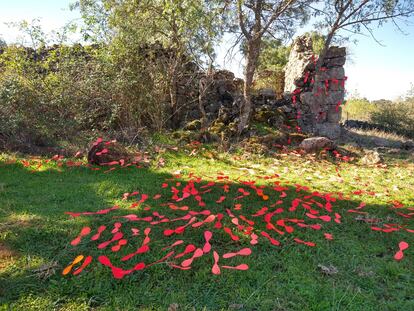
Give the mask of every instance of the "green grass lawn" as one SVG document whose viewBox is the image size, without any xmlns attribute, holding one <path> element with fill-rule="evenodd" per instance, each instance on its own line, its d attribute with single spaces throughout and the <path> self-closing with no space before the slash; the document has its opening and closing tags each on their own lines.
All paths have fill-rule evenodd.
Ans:
<svg viewBox="0 0 414 311">
<path fill-rule="evenodd" d="M 382 227 L 386 224 L 399 224 L 414 230 L 413 219 L 402 217 L 396 212 L 408 214 L 414 211 L 405 208 L 414 207 L 414 164 L 403 159 L 386 159 L 387 167 L 366 167 L 353 163 L 340 163 L 292 154 L 269 157 L 247 157 L 201 150 L 194 157 L 184 150 L 179 152 L 169 151 L 162 155 L 166 165 L 159 168 L 155 165 L 145 168 L 128 167 L 108 172 L 92 170 L 86 167 L 59 166 L 52 161 L 35 170 L 36 163 L 26 168 L 19 159 L 13 164 L 11 155 L 2 155 L 0 163 L 0 310 L 165 310 L 174 303 L 181 310 L 414 310 L 414 234 L 403 229 L 389 233 L 370 230 L 372 226 Z M 107 255 L 115 265 L 128 270 L 141 260 L 147 264 L 157 261 L 169 252 L 161 249 L 179 239 L 186 241 L 173 249 L 177 255 L 189 243 L 203 248 L 205 229 L 213 232 L 212 251 L 194 261 L 190 270 L 173 269 L 167 264 L 172 258 L 115 280 L 110 269 L 99 263 L 97 257 Z M 150 216 L 156 211 L 170 219 L 185 215 L 188 211 L 169 209 L 167 202 L 182 206 L 186 205 L 193 211 L 210 210 L 212 214 L 224 213 L 222 223 L 241 239 L 235 242 L 222 230 L 214 227 L 216 221 L 197 228 L 188 227 L 183 234 L 166 237 L 162 231 L 184 225 L 186 220 L 151 226 L 145 222 L 134 222 L 113 217 L 136 213 L 139 217 Z M 265 206 L 271 211 L 283 207 L 283 212 L 270 219 L 273 225 L 281 218 L 302 219 L 307 224 L 322 224 L 321 231 L 290 224 L 296 231 L 281 235 L 267 228 L 263 218 L 251 216 Z M 327 222 L 308 218 L 302 204 L 294 211 L 288 211 L 294 199 L 311 200 L 325 204 L 324 199 L 314 196 L 316 192 L 338 198 L 332 205 L 332 212 L 325 211 L 313 203 L 312 208 L 319 210 L 319 215 L 331 215 L 333 220 Z M 221 275 L 212 275 L 213 249 L 220 254 L 241 249 L 249 246 L 253 254 L 226 259 L 220 258 L 219 264 L 233 266 L 245 263 L 249 265 L 248 271 L 221 269 Z M 201 178 L 195 184 L 198 191 L 212 190 L 201 195 L 206 206 L 200 207 L 193 196 L 178 202 L 172 199 L 171 187 L 182 189 L 192 178 L 191 173 Z M 118 252 L 96 248 L 99 243 L 112 237 L 111 231 L 115 222 L 120 222 L 129 243 Z M 250 245 L 250 237 L 241 233 L 228 217 L 226 208 L 238 217 L 242 215 L 255 222 L 253 231 L 260 237 L 257 245 Z M 92 263 L 79 275 L 62 275 L 62 270 L 79 254 L 92 256 Z M 141 246 L 145 227 L 151 227 L 150 251 L 124 263 L 119 259 Z M 74 218 L 64 212 L 93 212 L 111 207 L 116 204 L 121 208 L 104 215 L 84 215 Z M 93 231 L 76 246 L 70 244 L 84 226 L 90 226 Z M 401 240 L 410 244 L 401 261 L 393 259 Z M 101 224 L 108 227 L 98 241 L 91 241 L 90 237 Z M 269 198 L 258 195 L 245 181 L 254 181 Z M 274 247 L 261 233 L 265 230 L 282 244 Z M 132 209 L 128 207 L 141 198 L 141 194 L 149 194 L 149 200 Z M 333 266 L 338 272 L 330 275 L 323 273 L 318 265 Z M 288 188 L 284 198 L 275 188 L 275 181 Z M 346 211 L 360 207 L 361 201 L 367 205 L 360 210 L 369 214 L 363 215 Z M 316 243 L 315 247 L 295 243 L 294 238 Z M 122 201 L 123 193 L 139 191 L 138 195 Z M 379 220 L 373 225 L 356 219 L 363 217 Z M 132 236 L 130 228 L 140 228 L 139 236 Z M 251 194 L 235 200 L 241 193 L 239 187 Z M 51 268 L 42 275 L 35 271 L 47 266 Z M 341 215 L 341 223 L 334 222 L 335 212 Z M 333 240 L 326 239 L 324 233 L 333 234 Z M 175 261 L 178 265 L 191 254 Z M 219 173 L 230 179 L 216 179 Z M 222 203 L 215 203 L 222 196 L 227 196 Z M 274 207 L 269 207 L 279 200 L 284 202 Z M 396 201 L 405 206 L 393 208 Z M 206 216 L 197 215 L 197 222 Z M 161 193 L 159 200 L 152 198 Z M 223 190 L 227 183 L 229 192 Z"/>
</svg>

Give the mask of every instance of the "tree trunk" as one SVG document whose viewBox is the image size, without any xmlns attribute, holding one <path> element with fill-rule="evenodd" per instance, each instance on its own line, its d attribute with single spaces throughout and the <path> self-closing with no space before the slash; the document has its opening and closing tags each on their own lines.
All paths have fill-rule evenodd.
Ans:
<svg viewBox="0 0 414 311">
<path fill-rule="evenodd" d="M 328 35 L 324 43 L 324 47 L 322 51 L 319 56 L 318 60 L 316 64 L 316 72 L 317 74 L 320 70 L 322 66 L 326 55 L 332 41 L 335 30 L 332 30 Z"/>
<path fill-rule="evenodd" d="M 249 40 L 248 45 L 246 65 L 245 79 L 244 83 L 243 100 L 241 109 L 240 120 L 238 127 L 239 134 L 245 129 L 248 124 L 251 115 L 252 107 L 251 95 L 253 86 L 254 76 L 258 63 L 260 53 L 261 43 L 261 38 L 257 39 L 253 39 Z"/>
<path fill-rule="evenodd" d="M 172 127 L 175 128 L 178 126 L 178 114 L 177 116 L 178 110 L 178 104 L 177 93 L 178 89 L 177 76 L 177 65 L 178 67 L 177 60 L 173 65 L 171 72 L 169 87 L 170 98 L 171 114 Z"/>
<path fill-rule="evenodd" d="M 206 94 L 208 94 L 209 89 L 211 85 L 211 76 L 210 72 L 207 72 L 206 76 L 201 78 L 199 82 L 199 94 L 198 105 L 201 116 L 201 128 L 205 128 L 207 124 L 207 117 L 205 109 L 205 100 Z"/>
</svg>

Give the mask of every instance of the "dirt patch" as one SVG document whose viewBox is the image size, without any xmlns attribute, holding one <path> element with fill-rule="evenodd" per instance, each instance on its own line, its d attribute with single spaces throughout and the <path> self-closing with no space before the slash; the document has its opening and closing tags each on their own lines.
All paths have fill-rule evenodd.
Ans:
<svg viewBox="0 0 414 311">
<path fill-rule="evenodd" d="M 0 242 L 0 271 L 4 269 L 12 263 L 19 257 L 18 253 L 6 245 Z"/>
<path fill-rule="evenodd" d="M 28 227 L 32 225 L 32 221 L 30 220 L 22 219 L 24 220 L 15 220 L 3 223 L 4 224 L 0 224 L 0 233 L 15 228 L 24 228 Z"/>
</svg>

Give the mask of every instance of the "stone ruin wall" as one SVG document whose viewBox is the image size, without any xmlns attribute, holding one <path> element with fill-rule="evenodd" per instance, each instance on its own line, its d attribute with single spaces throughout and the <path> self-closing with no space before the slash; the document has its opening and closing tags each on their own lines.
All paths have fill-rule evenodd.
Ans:
<svg viewBox="0 0 414 311">
<path fill-rule="evenodd" d="M 184 127 L 189 123 L 202 118 L 199 105 L 200 101 L 203 107 L 209 124 L 216 122 L 220 122 L 226 125 L 238 122 L 240 114 L 240 106 L 243 95 L 243 80 L 235 77 L 233 72 L 226 70 L 217 70 L 208 75 L 204 72 L 200 72 L 198 78 L 198 84 L 196 93 L 202 95 L 197 99 L 192 96 L 190 100 L 188 95 L 191 88 L 181 88 L 183 91 L 179 105 L 182 107 L 180 114 L 180 127 Z M 293 116 L 292 111 L 291 99 L 283 97 L 283 86 L 284 80 L 279 83 L 279 89 L 267 87 L 256 90 L 252 96 L 252 100 L 254 109 L 252 113 L 252 120 L 260 122 L 265 122 L 271 126 L 278 127 L 281 125 L 280 118 L 275 118 L 276 115 L 288 113 L 287 115 Z M 277 79 L 284 79 L 284 74 Z"/>
<path fill-rule="evenodd" d="M 316 59 L 312 47 L 312 39 L 307 36 L 300 36 L 294 41 L 288 63 L 285 68 L 284 81 L 284 92 L 282 100 L 280 96 L 280 91 L 270 88 L 259 89 L 252 98 L 254 110 L 252 118 L 259 113 L 267 115 L 269 111 L 283 112 L 287 119 L 297 119 L 298 125 L 304 133 L 336 139 L 341 135 L 341 106 L 344 101 L 345 91 L 344 87 L 346 79 L 344 67 L 346 60 L 346 48 L 333 46 L 329 48 L 327 54 L 319 72 L 316 72 Z M 217 120 L 226 124 L 238 121 L 240 110 L 239 104 L 242 94 L 243 80 L 235 78 L 232 72 L 225 70 L 216 70 L 209 76 L 204 73 L 200 73 L 198 91 L 203 93 L 202 105 L 205 111 L 208 121 L 213 122 Z M 187 122 L 201 118 L 198 99 L 194 99 L 181 113 L 181 126 L 184 126 Z M 280 122 L 272 122 L 268 125 L 279 126 Z M 188 99 L 183 96 L 183 101 Z"/>
<path fill-rule="evenodd" d="M 341 106 L 344 101 L 345 91 L 344 87 L 346 79 L 345 72 L 343 67 L 346 61 L 346 48 L 333 46 L 329 48 L 320 70 L 316 73 L 316 60 L 312 48 L 312 38 L 305 36 L 301 36 L 294 41 L 288 63 L 286 67 L 285 82 L 285 96 L 291 98 L 299 125 L 304 132 L 336 139 L 341 135 L 341 128 L 340 124 L 341 114 Z"/>
</svg>

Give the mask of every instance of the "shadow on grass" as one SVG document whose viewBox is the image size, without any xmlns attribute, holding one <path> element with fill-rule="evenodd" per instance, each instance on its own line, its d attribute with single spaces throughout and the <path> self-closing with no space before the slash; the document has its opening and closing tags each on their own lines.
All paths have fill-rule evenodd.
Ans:
<svg viewBox="0 0 414 311">
<path fill-rule="evenodd" d="M 192 196 L 178 203 L 171 199 L 172 186 L 180 189 L 188 183 L 188 178 L 178 178 L 147 169 L 129 168 L 106 173 L 82 168 L 63 168 L 61 172 L 54 169 L 33 173 L 19 165 L 0 166 L 0 176 L 5 188 L 0 192 L 1 208 L 0 221 L 9 225 L 0 227 L 2 241 L 20 253 L 20 258 L 12 266 L 0 273 L 0 303 L 12 309 L 30 309 L 33 304 L 44 305 L 44 309 L 59 308 L 71 304 L 81 307 L 131 310 L 142 307 L 164 310 L 172 303 L 178 303 L 182 309 L 224 309 L 236 306 L 246 310 L 349 309 L 375 309 L 380 302 L 389 309 L 412 309 L 413 278 L 409 276 L 413 268 L 412 260 L 396 263 L 392 258 L 399 241 L 408 237 L 409 233 L 401 232 L 386 234 L 371 231 L 369 224 L 355 221 L 356 215 L 345 213 L 347 209 L 359 206 L 359 200 L 344 200 L 332 202 L 334 212 L 330 213 L 318 209 L 315 202 L 327 203 L 311 189 L 287 185 L 285 190 L 275 190 L 271 179 L 261 189 L 270 199 L 264 200 L 247 184 L 241 181 L 229 183 L 223 178 L 213 186 L 209 186 L 207 179 L 195 184 L 198 191 L 212 190 L 201 195 L 206 206 L 201 208 Z M 186 240 L 176 251 L 181 252 L 186 244 L 191 243 L 200 248 L 204 245 L 203 230 L 213 231 L 212 248 L 221 254 L 247 247 L 252 247 L 252 256 L 221 260 L 220 264 L 234 266 L 246 262 L 251 268 L 247 271 L 233 271 L 222 269 L 222 275 L 214 276 L 211 272 L 213 259 L 210 253 L 195 261 L 190 271 L 180 271 L 162 263 L 134 273 L 121 280 L 114 280 L 109 269 L 99 264 L 96 259 L 100 254 L 108 255 L 115 264 L 127 269 L 141 261 L 149 263 L 159 260 L 168 252 L 160 249 L 179 239 Z M 209 209 L 212 214 L 223 213 L 222 225 L 230 228 L 239 241 L 234 241 L 221 229 L 215 229 L 213 222 L 197 228 L 189 228 L 182 234 L 165 237 L 162 230 L 176 228 L 186 222 L 175 222 L 152 226 L 142 222 L 130 222 L 123 218 L 112 218 L 136 213 L 139 217 L 153 216 L 155 210 L 171 219 L 185 215 L 187 211 L 173 210 L 162 203 L 171 202 L 181 207 L 186 205 L 195 211 Z M 112 253 L 109 249 L 97 250 L 97 243 L 85 238 L 76 248 L 69 244 L 83 226 L 91 226 L 93 235 L 101 224 L 108 227 L 99 241 L 110 240 L 113 223 L 122 222 L 122 232 L 131 232 L 130 228 L 140 228 L 140 236 L 125 235 L 129 243 L 118 252 Z M 304 219 L 307 224 L 321 223 L 322 230 L 294 227 L 295 231 L 281 235 L 272 230 L 267 230 L 263 217 L 252 217 L 266 205 L 271 212 L 281 207 L 285 211 L 272 217 L 272 224 L 282 218 Z M 334 217 L 335 212 L 342 215 L 341 224 L 306 218 L 304 207 L 298 206 L 296 211 L 288 212 L 293 200 L 298 198 L 309 203 L 313 198 L 312 208 Z M 64 266 L 80 254 L 93 256 L 94 262 L 80 275 L 63 277 L 60 273 Z M 255 222 L 254 229 L 259 236 L 259 245 L 251 246 L 248 236 L 240 233 L 226 209 L 235 215 L 244 226 L 240 214 Z M 143 240 L 143 230 L 151 226 L 151 252 L 136 257 L 129 263 L 120 262 L 120 258 L 137 249 Z M 59 265 L 55 275 L 42 281 L 32 273 L 33 267 L 56 260 Z M 95 215 L 70 218 L 64 211 L 78 212 L 96 211 L 110 207 L 119 202 L 121 208 L 106 215 Z M 150 195 L 149 199 L 139 207 L 129 210 L 130 204 L 140 199 L 140 195 L 123 202 L 119 201 L 124 193 L 136 191 Z M 369 205 L 364 208 L 375 218 L 385 219 L 391 212 L 383 205 Z M 340 273 L 330 276 L 323 275 L 318 269 L 318 264 L 335 265 Z M 282 246 L 272 246 L 267 239 L 259 235 L 262 230 L 281 242 Z M 30 220 L 26 226 L 13 225 L 13 220 L 26 215 Z M 294 238 L 316 243 L 316 248 L 294 243 Z M 240 187 L 251 194 L 234 201 L 241 194 Z M 334 241 L 326 240 L 323 233 L 333 233 Z M 215 203 L 222 196 L 227 196 L 222 203 Z M 157 194 L 163 195 L 157 201 L 152 197 Z M 224 192 L 225 184 L 229 184 L 229 192 Z M 280 198 L 281 192 L 286 192 L 286 198 Z M 203 220 L 205 216 L 197 215 L 197 220 Z M 162 188 L 162 183 L 168 183 L 168 187 Z M 272 207 L 279 199 L 284 201 Z M 209 177 L 216 178 L 215 172 Z M 285 231 L 280 225 L 278 230 Z"/>
</svg>

